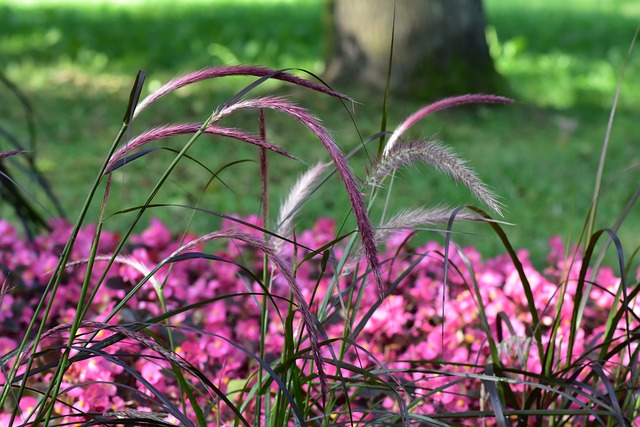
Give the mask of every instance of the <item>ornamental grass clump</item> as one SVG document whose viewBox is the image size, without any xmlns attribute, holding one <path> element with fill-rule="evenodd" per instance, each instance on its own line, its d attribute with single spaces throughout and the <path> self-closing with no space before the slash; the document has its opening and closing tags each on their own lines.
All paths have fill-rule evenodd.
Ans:
<svg viewBox="0 0 640 427">
<path fill-rule="evenodd" d="M 444 99 L 418 111 L 390 133 L 379 157 L 368 166 L 368 176 L 356 177 L 339 145 L 315 115 L 283 97 L 251 97 L 251 92 L 270 77 L 319 92 L 348 104 L 349 97 L 284 71 L 242 66 L 206 69 L 172 80 L 140 102 L 145 73 L 136 78 L 121 130 L 105 157 L 77 221 L 50 220 L 47 231 L 24 239 L 8 221 L 0 221 L 0 347 L 3 389 L 0 395 L 0 419 L 3 425 L 181 425 L 192 426 L 313 425 L 631 425 L 638 417 L 638 351 L 636 331 L 640 324 L 635 307 L 640 272 L 619 255 L 619 270 L 589 266 L 601 230 L 581 247 L 566 248 L 554 238 L 547 268 L 541 272 L 533 266 L 526 251 L 512 249 L 500 221 L 474 206 L 401 207 L 387 217 L 373 218 L 370 209 L 386 197 L 397 170 L 422 161 L 461 183 L 493 214 L 502 216 L 502 202 L 465 163 L 442 143 L 429 138 L 409 139 L 403 133 L 418 121 L 443 108 L 470 103 L 510 103 L 510 99 L 489 95 L 467 95 Z M 180 164 L 191 161 L 190 150 L 196 144 L 247 143 L 258 148 L 262 215 L 243 217 L 200 207 L 168 205 L 155 199 Z M 212 78 L 238 75 L 257 79 L 198 123 L 172 123 L 129 137 L 132 120 L 143 121 L 140 113 L 181 87 Z M 280 156 L 294 163 L 301 160 L 267 137 L 267 110 L 282 114 L 303 125 L 327 151 L 327 161 L 311 167 L 295 183 L 274 220 L 269 216 L 269 156 Z M 152 161 L 157 140 L 169 145 L 174 155 L 143 202 L 112 212 L 110 188 L 113 176 Z M 312 230 L 297 229 L 295 220 L 309 199 L 329 185 L 334 174 L 349 204 L 355 225 L 320 216 Z M 506 254 L 486 261 L 474 248 L 455 245 L 454 220 L 475 221 L 480 227 L 490 227 L 505 244 Z M 196 235 L 190 230 L 180 234 L 152 216 L 155 209 L 185 209 L 221 221 L 220 227 Z M 259 134 L 226 126 L 225 119 L 241 111 L 255 111 Z M 439 226 L 440 241 L 417 242 L 412 238 L 423 226 Z M 114 218 L 128 223 L 122 232 L 107 230 Z M 87 218 L 90 204 L 101 206 L 98 218 Z M 0 159 L 22 155 L 16 150 L 0 154 Z"/>
</svg>

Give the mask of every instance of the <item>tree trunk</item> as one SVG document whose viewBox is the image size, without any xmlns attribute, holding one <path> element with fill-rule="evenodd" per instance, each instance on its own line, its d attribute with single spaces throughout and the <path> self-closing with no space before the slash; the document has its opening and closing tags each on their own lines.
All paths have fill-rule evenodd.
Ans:
<svg viewBox="0 0 640 427">
<path fill-rule="evenodd" d="M 484 32 L 485 22 L 482 0 L 328 0 L 328 47 L 325 79 L 341 87 L 362 84 L 382 90 L 386 84 L 392 36 L 393 32 L 393 54 L 391 74 L 391 93 L 398 95 L 410 95 L 419 99 L 425 99 L 471 92 L 498 92 L 503 85 L 503 81 L 495 70 L 489 52 Z M 395 2 L 395 29 L 393 24 Z"/>
</svg>

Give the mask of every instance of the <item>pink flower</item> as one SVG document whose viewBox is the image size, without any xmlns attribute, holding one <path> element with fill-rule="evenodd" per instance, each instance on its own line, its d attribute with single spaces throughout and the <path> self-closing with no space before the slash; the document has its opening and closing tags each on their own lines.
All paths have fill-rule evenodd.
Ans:
<svg viewBox="0 0 640 427">
<path fill-rule="evenodd" d="M 146 356 L 142 358 L 136 363 L 136 368 L 143 378 L 159 390 L 168 395 L 174 394 L 176 389 L 171 376 L 171 368 L 169 364 L 166 360 L 157 358 L 150 350 L 145 350 L 141 353 Z M 140 383 L 137 388 L 144 393 L 150 393 L 150 391 L 144 386 Z"/>
<path fill-rule="evenodd" d="M 372 315 L 362 331 L 375 334 L 382 333 L 389 337 L 391 337 L 405 330 L 405 325 L 413 316 L 405 310 L 406 306 L 406 302 L 402 296 L 390 295 Z"/>
<path fill-rule="evenodd" d="M 400 230 L 395 232 L 389 236 L 385 243 L 386 248 L 388 252 L 396 252 L 402 245 L 406 245 L 409 237 L 413 234 L 413 230 Z"/>
<path fill-rule="evenodd" d="M 298 242 L 313 249 L 318 248 L 326 244 L 335 239 L 335 232 L 336 224 L 334 220 L 329 218 L 319 218 L 316 222 L 313 228 L 310 230 L 303 231 L 298 238 Z"/>
<path fill-rule="evenodd" d="M 422 341 L 417 344 L 409 346 L 406 353 L 407 359 L 412 360 L 438 360 L 443 359 L 447 361 L 448 351 L 446 355 L 443 350 L 449 347 L 448 345 L 451 341 L 451 336 L 446 336 L 443 338 L 441 327 L 435 327 L 427 336 L 426 340 Z"/>
<path fill-rule="evenodd" d="M 38 404 L 38 400 L 31 396 L 23 396 L 20 400 L 18 404 L 19 408 L 18 415 L 14 421 L 14 425 L 26 425 L 34 420 Z M 9 422 L 11 418 L 11 412 L 7 413 L 0 413 L 0 425 L 5 426 L 9 426 Z"/>
<path fill-rule="evenodd" d="M 16 230 L 8 221 L 4 220 L 0 220 L 0 247 L 4 247 L 8 248 L 12 246 L 16 242 L 17 238 L 17 234 Z"/>
<path fill-rule="evenodd" d="M 242 319 L 237 322 L 236 328 L 241 339 L 255 342 L 259 341 L 261 332 L 259 323 L 257 319 Z"/>
<path fill-rule="evenodd" d="M 455 404 L 458 392 L 460 386 L 456 384 L 452 384 L 456 377 L 450 377 L 442 375 L 435 375 L 435 376 L 427 380 L 426 385 L 433 391 L 429 398 L 437 405 L 441 405 L 446 408 L 450 407 L 451 403 Z"/>
<path fill-rule="evenodd" d="M 158 218 L 151 218 L 149 227 L 143 231 L 140 235 L 132 239 L 133 243 L 137 243 L 156 250 L 163 248 L 170 243 L 172 236 L 171 232 L 166 227 Z"/>
<path fill-rule="evenodd" d="M 216 328 L 226 324 L 227 316 L 227 307 L 224 301 L 219 300 L 212 303 L 206 306 L 205 319 L 204 317 L 205 326 L 205 330 L 210 328 L 212 332 L 216 332 Z"/>
<path fill-rule="evenodd" d="M 0 337 L 0 355 L 5 355 L 11 351 L 17 348 L 18 346 L 16 341 L 10 338 L 6 337 Z"/>
<path fill-rule="evenodd" d="M 476 371 L 461 365 L 469 363 L 484 366 L 489 359 L 489 345 L 480 321 L 477 297 L 482 300 L 493 336 L 496 340 L 500 312 L 509 318 L 513 333 L 502 324 L 502 339 L 497 343 L 500 357 L 506 366 L 541 372 L 539 352 L 532 335 L 532 319 L 521 278 L 507 254 L 485 261 L 474 248 L 464 248 L 465 255 L 473 265 L 481 295 L 468 287 L 471 278 L 458 253 L 451 252 L 450 261 L 463 270 L 462 276 L 450 270 L 448 287 L 443 287 L 443 245 L 432 241 L 416 249 L 409 247 L 396 257 L 400 237 L 388 239 L 382 259 L 396 258 L 384 265 L 391 280 L 400 275 L 421 253 L 424 257 L 371 316 L 358 337 L 352 337 L 367 353 L 351 346 L 340 361 L 365 369 L 379 369 L 371 354 L 394 372 L 397 381 L 411 381 L 426 402 L 414 408 L 417 414 L 479 410 L 478 382 L 445 375 L 431 377 L 426 373 L 430 367 L 457 374 Z M 255 378 L 257 365 L 233 344 L 256 354 L 261 340 L 266 343 L 267 362 L 281 356 L 285 341 L 282 321 L 288 313 L 290 303 L 278 299 L 270 308 L 265 337 L 261 336 L 260 321 L 261 309 L 251 296 L 228 297 L 171 318 L 176 353 L 194 365 L 224 390 L 232 379 Z M 559 328 L 555 341 L 554 370 L 597 350 L 603 341 L 604 325 L 620 282 L 613 268 L 600 268 L 570 355 L 568 344 L 578 274 L 582 261 L 578 258 L 565 278 L 561 269 L 567 267 L 561 240 L 552 240 L 551 267 L 541 272 L 533 266 L 526 250 L 518 253 L 535 299 L 544 346 L 551 338 L 550 328 L 559 312 Z M 9 224 L 0 220 L 0 265 L 8 270 L 11 288 L 0 305 L 0 356 L 15 349 L 32 314 L 49 269 L 54 268 L 70 227 L 61 221 L 51 235 L 37 236 L 35 246 L 19 237 Z M 127 376 L 121 367 L 100 356 L 73 363 L 64 377 L 62 397 L 72 406 L 55 406 L 66 422 L 84 422 L 78 411 L 106 412 L 119 409 L 156 410 L 151 401 L 137 402 L 114 384 Z M 164 291 L 168 310 L 217 296 L 259 288 L 233 264 L 200 260 L 178 261 L 156 275 L 166 279 Z M 170 400 L 178 403 L 182 397 L 169 363 L 158 353 L 128 339 L 104 350 L 126 361 Z M 88 303 L 86 320 L 106 321 L 106 316 L 144 273 L 117 263 L 108 273 L 94 301 Z M 150 268 L 181 245 L 161 222 L 154 219 L 145 231 L 131 239 L 139 244 L 122 252 Z M 81 266 L 67 269 L 54 300 L 47 329 L 72 320 L 84 276 Z M 321 277 L 318 256 L 296 267 L 295 275 L 305 300 L 316 290 L 312 307 L 316 308 L 334 278 L 330 266 Z M 153 287 L 143 287 L 109 324 L 139 320 L 162 311 Z M 347 320 L 357 323 L 378 299 L 378 293 L 367 289 L 357 301 L 360 305 L 355 319 L 337 303 L 335 313 L 322 325 L 330 338 L 343 337 Z M 248 267 L 262 275 L 262 252 L 268 248 L 239 239 L 230 244 L 229 250 L 216 254 L 230 261 L 242 257 Z M 312 229 L 298 233 L 298 242 L 314 249 L 334 239 L 335 222 L 321 218 Z M 619 367 L 630 364 L 626 350 L 618 352 L 603 365 L 613 384 L 631 381 L 627 371 L 617 374 Z M 270 283 L 275 294 L 289 297 L 288 269 L 279 263 Z M 51 348 L 65 343 L 68 328 L 43 340 L 37 350 L 51 356 Z M 88 253 L 95 227 L 82 228 L 73 256 Z M 397 400 L 363 395 L 353 398 L 354 406 L 376 402 L 396 410 Z M 207 414 L 207 423 L 224 425 L 235 417 L 229 410 L 217 409 Z M 346 278 L 337 283 L 342 291 L 353 285 L 356 297 L 366 283 Z M 237 227 L 264 241 L 261 231 L 232 221 L 225 221 L 224 227 Z M 613 325 L 615 344 L 625 340 L 626 324 Z M 104 249 L 114 248 L 118 235 L 105 233 Z M 204 393 L 196 397 L 203 408 L 218 403 Z M 24 398 L 20 403 L 25 418 L 34 403 L 34 398 Z M 312 375 L 308 358 L 295 360 L 306 375 Z M 308 350 L 310 339 L 294 336 L 294 344 Z M 512 385 L 514 392 L 528 394 L 531 385 Z M 33 377 L 34 383 L 51 381 L 51 374 Z M 104 263 L 96 263 L 93 280 L 103 273 Z M 337 375 L 336 364 L 326 363 L 325 372 Z M 298 314 L 294 318 L 294 330 L 298 331 L 303 319 Z M 323 356 L 330 359 L 329 344 L 319 348 Z M 160 337 L 167 332 L 159 325 L 151 328 Z M 111 329 L 100 331 L 98 340 L 113 334 Z M 575 377 L 586 382 L 589 367 Z M 345 378 L 357 376 L 357 372 L 341 369 Z M 306 393 L 315 392 L 314 385 L 301 384 Z M 88 328 L 81 328 L 79 340 L 88 338 Z M 337 341 L 330 346 L 338 354 L 343 343 Z M 345 308 L 357 302 L 344 295 Z M 7 422 L 7 414 L 0 410 L 0 423 Z M 249 415 L 256 409 L 251 402 L 245 408 Z M 640 314 L 635 301 L 628 302 L 632 310 Z M 196 332 L 183 332 L 186 326 L 202 329 Z M 193 410 L 187 407 L 184 413 L 195 420 Z M 340 254 L 344 244 L 338 243 L 333 253 Z M 247 222 L 261 224 L 258 217 L 247 218 Z M 631 315 L 631 330 L 640 323 Z M 306 253 L 298 247 L 298 260 Z M 150 393 L 141 383 L 137 389 Z"/>
<path fill-rule="evenodd" d="M 104 381 L 108 382 L 113 380 L 116 374 L 122 372 L 123 368 L 120 366 L 116 365 L 101 357 L 93 357 L 91 358 L 73 363 L 67 372 L 66 376 L 70 382 L 79 382 Z"/>
<path fill-rule="evenodd" d="M 226 357 L 232 353 L 234 348 L 227 339 L 211 336 L 213 337 L 208 337 L 206 343 L 202 344 L 205 351 L 209 358 L 213 360 L 217 360 L 225 363 L 227 362 Z M 221 331 L 223 336 L 229 334 L 229 330 L 225 331 Z"/>
<path fill-rule="evenodd" d="M 238 218 L 238 222 L 224 218 L 221 225 L 221 230 L 230 230 L 234 229 L 240 232 L 262 239 L 264 238 L 264 234 L 255 227 L 263 227 L 262 219 L 255 215 L 251 215 L 245 218 Z M 227 250 L 229 254 L 234 258 L 242 255 L 243 251 L 249 248 L 249 246 L 236 240 L 230 240 Z"/>
<path fill-rule="evenodd" d="M 115 399 L 120 404 L 116 406 L 112 400 L 116 397 L 117 389 L 115 385 L 107 383 L 93 383 L 85 385 L 81 388 L 76 388 L 72 390 L 75 393 L 69 395 L 75 396 L 75 401 L 72 406 L 83 412 L 95 412 L 102 413 L 113 410 L 121 409 L 124 407 L 122 399 Z"/>
<path fill-rule="evenodd" d="M 1 322 L 7 319 L 11 319 L 13 316 L 12 307 L 14 303 L 14 298 L 10 294 L 6 294 L 2 293 L 4 294 L 0 294 L 0 322 Z"/>
<path fill-rule="evenodd" d="M 206 349 L 203 340 L 202 340 L 192 336 L 186 339 L 182 345 L 176 349 L 176 352 L 183 357 L 189 362 L 202 371 L 208 359 Z"/>
</svg>

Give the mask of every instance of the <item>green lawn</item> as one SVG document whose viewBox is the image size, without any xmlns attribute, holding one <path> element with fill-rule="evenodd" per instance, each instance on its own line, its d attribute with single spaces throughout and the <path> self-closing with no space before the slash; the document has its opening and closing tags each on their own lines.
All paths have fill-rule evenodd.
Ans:
<svg viewBox="0 0 640 427">
<path fill-rule="evenodd" d="M 304 68 L 318 73 L 322 71 L 322 30 L 323 0 L 275 1 L 198 1 L 170 2 L 165 0 L 126 2 L 70 2 L 0 0 L 0 63 L 4 72 L 24 91 L 36 109 L 38 124 L 38 164 L 49 178 L 73 220 L 109 146 L 118 131 L 131 84 L 139 67 L 148 71 L 146 94 L 170 77 L 207 66 L 237 63 Z M 513 245 L 530 249 L 537 259 L 544 257 L 550 235 L 576 236 L 587 213 L 612 101 L 629 44 L 640 19 L 640 5 L 635 1 L 485 0 L 489 40 L 498 69 L 509 80 L 517 105 L 444 112 L 433 116 L 415 129 L 416 134 L 434 134 L 455 148 L 500 196 L 507 207 L 505 220 L 516 224 L 507 231 Z M 637 187 L 640 158 L 637 117 L 640 105 L 640 62 L 636 51 L 627 70 L 611 138 L 597 226 L 611 227 Z M 132 132 L 173 121 L 203 121 L 210 110 L 251 80 L 237 79 L 208 82 L 165 99 L 140 117 Z M 446 203 L 476 203 L 470 195 L 427 167 L 400 173 L 393 189 L 392 205 L 399 208 Z M 257 165 L 245 163 L 224 170 L 220 175 L 233 192 L 218 182 L 206 189 L 203 206 L 221 212 L 257 213 L 259 207 Z M 169 160 L 169 153 L 158 151 L 115 177 L 111 211 L 139 203 Z M 340 103 L 322 96 L 295 91 L 291 96 L 321 117 L 347 152 L 359 145 L 358 135 Z M 309 163 L 327 159 L 318 143 L 300 125 L 274 115 L 267 116 L 269 137 Z M 209 175 L 198 166 L 184 163 L 160 197 L 163 202 L 193 204 Z M 201 140 L 192 154 L 215 170 L 235 159 L 257 159 L 256 151 L 229 141 Z M 307 225 L 320 215 L 344 217 L 348 200 L 333 184 L 321 191 L 306 209 L 300 225 Z M 379 131 L 382 94 L 371 94 L 348 90 L 360 103 L 354 117 L 364 137 Z M 305 164 L 272 157 L 272 206 L 274 210 Z M 26 137 L 23 114 L 3 87 L 0 91 L 0 124 L 20 137 Z M 500 252 L 500 244 L 487 227 L 475 225 L 458 228 L 476 235 L 460 239 L 479 247 L 488 256 Z M 640 243 L 640 222 L 637 207 L 619 233 L 628 252 Z M 421 105 L 397 97 L 390 102 L 390 128 Z M 186 225 L 186 214 L 175 209 L 156 212 L 178 228 Z M 234 120 L 235 125 L 256 129 L 256 117 L 247 113 Z M 353 158 L 353 167 L 362 177 L 367 165 L 364 152 Z M 211 220 L 203 215 L 196 220 L 199 229 L 211 228 Z M 109 226 L 120 228 L 121 216 L 110 219 Z M 269 85 L 266 90 L 289 91 Z"/>
</svg>

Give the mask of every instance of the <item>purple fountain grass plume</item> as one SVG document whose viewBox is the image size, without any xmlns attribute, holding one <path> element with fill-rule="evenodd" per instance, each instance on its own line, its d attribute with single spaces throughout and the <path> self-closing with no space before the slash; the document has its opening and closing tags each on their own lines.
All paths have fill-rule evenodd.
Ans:
<svg viewBox="0 0 640 427">
<path fill-rule="evenodd" d="M 277 222 L 278 229 L 277 230 L 278 234 L 288 238 L 292 232 L 294 220 L 297 213 L 296 209 L 313 190 L 313 185 L 317 180 L 327 169 L 329 165 L 328 163 L 318 163 L 301 175 L 290 191 L 288 196 L 281 206 L 279 216 Z M 277 251 L 281 250 L 283 240 L 277 238 L 274 243 L 274 246 Z"/>
<path fill-rule="evenodd" d="M 386 241 L 388 237 L 399 230 L 412 230 L 421 225 L 444 223 L 448 222 L 455 210 L 456 209 L 444 206 L 438 206 L 430 209 L 423 208 L 405 209 L 398 212 L 384 224 L 376 228 L 376 241 L 380 244 Z M 461 220 L 484 221 L 485 218 L 476 214 L 465 211 L 459 211 L 456 215 L 456 219 Z"/>
<path fill-rule="evenodd" d="M 435 141 L 422 139 L 415 141 L 402 141 L 393 145 L 374 167 L 367 182 L 378 186 L 382 179 L 392 171 L 403 165 L 409 165 L 418 160 L 425 162 L 446 173 L 455 180 L 464 184 L 479 200 L 483 202 L 497 214 L 502 216 L 501 205 L 496 196 L 480 179 L 475 172 L 466 166 L 466 162 L 455 155 L 451 149 Z"/>
<path fill-rule="evenodd" d="M 189 123 L 191 124 L 176 124 L 155 128 L 145 132 L 125 144 L 113 154 L 109 161 L 105 170 L 108 174 L 115 163 L 136 149 L 151 141 L 183 134 L 193 134 L 201 130 L 202 124 Z M 227 137 L 252 144 L 275 152 L 290 158 L 295 159 L 297 158 L 278 146 L 267 142 L 261 138 L 241 131 L 236 129 L 221 127 L 210 125 L 203 132 L 207 134 Z"/>
<path fill-rule="evenodd" d="M 214 78 L 229 76 L 250 76 L 263 77 L 271 74 L 274 79 L 288 82 L 346 100 L 351 101 L 350 98 L 325 86 L 293 75 L 283 71 L 273 70 L 268 68 L 255 66 L 224 66 L 220 67 L 202 69 L 174 79 L 165 84 L 141 101 L 136 108 L 133 116 L 134 118 L 142 111 L 155 101 L 169 93 L 187 85 L 204 80 Z"/>
<path fill-rule="evenodd" d="M 373 274 L 380 296 L 384 293 L 383 282 L 373 230 L 362 195 L 357 185 L 353 174 L 344 155 L 325 127 L 320 123 L 319 119 L 312 115 L 306 110 L 283 99 L 274 97 L 243 100 L 234 104 L 225 106 L 215 111 L 212 115 L 212 122 L 215 122 L 238 110 L 258 108 L 271 109 L 285 113 L 299 121 L 318 137 L 325 147 L 343 181 L 356 219 L 356 223 L 361 236 L 362 243 L 367 260 Z"/>
<path fill-rule="evenodd" d="M 319 331 L 314 320 L 311 310 L 303 295 L 300 287 L 296 279 L 291 266 L 288 262 L 277 254 L 275 249 L 267 242 L 262 241 L 248 234 L 229 229 L 210 233 L 185 244 L 174 252 L 163 262 L 167 262 L 181 254 L 186 252 L 202 244 L 215 239 L 227 239 L 238 240 L 247 244 L 263 252 L 273 263 L 288 283 L 294 297 L 294 299 L 299 308 L 308 331 L 309 338 L 314 360 L 317 366 L 323 398 L 328 395 L 328 391 L 327 378 L 324 369 L 324 362 L 321 355 L 319 340 Z"/>
<path fill-rule="evenodd" d="M 423 225 L 447 223 L 456 209 L 444 206 L 438 206 L 433 208 L 424 208 L 404 209 L 397 213 L 391 218 L 383 224 L 375 229 L 376 244 L 380 245 L 386 242 L 389 237 L 400 230 L 414 230 L 419 226 Z M 356 246 L 349 256 L 350 260 L 345 266 L 341 274 L 343 276 L 351 274 L 362 254 L 362 246 Z M 477 214 L 462 210 L 455 215 L 457 220 L 496 222 L 503 224 L 510 224 L 505 222 L 488 219 Z"/>
<path fill-rule="evenodd" d="M 418 121 L 430 114 L 437 111 L 455 106 L 466 104 L 481 103 L 513 103 L 512 99 L 495 95 L 477 94 L 469 94 L 460 96 L 451 97 L 440 100 L 422 108 L 411 115 L 406 119 L 394 130 L 385 147 L 383 155 L 384 157 L 395 144 L 399 137 Z"/>
<path fill-rule="evenodd" d="M 8 157 L 26 152 L 26 150 L 8 150 L 10 151 L 6 151 L 0 152 L 0 159 L 2 159 Z"/>
</svg>

